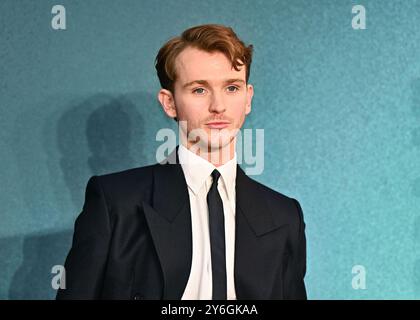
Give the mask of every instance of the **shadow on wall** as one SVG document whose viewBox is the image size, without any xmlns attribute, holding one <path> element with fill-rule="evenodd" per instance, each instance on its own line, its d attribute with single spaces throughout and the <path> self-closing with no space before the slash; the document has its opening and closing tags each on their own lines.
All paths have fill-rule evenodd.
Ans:
<svg viewBox="0 0 420 320">
<path fill-rule="evenodd" d="M 132 155 L 132 149 L 143 151 L 142 138 L 144 136 L 142 111 L 146 110 L 145 105 L 151 104 L 150 97 L 146 95 L 138 97 L 121 96 L 115 97 L 104 95 L 96 95 L 71 108 L 59 118 L 57 125 L 57 139 L 56 143 L 60 154 L 58 160 L 65 183 L 71 194 L 72 202 L 76 207 L 80 207 L 84 190 L 89 176 L 109 173 L 132 168 L 139 164 L 134 159 L 142 158 L 141 154 Z M 131 148 L 133 140 L 135 139 L 135 147 Z M 56 172 L 51 176 L 57 176 Z"/>
<path fill-rule="evenodd" d="M 24 236 L 22 240 L 17 237 L 2 239 L 2 250 L 7 251 L 7 246 L 12 245 L 23 240 L 23 257 L 21 265 L 14 274 L 9 287 L 9 299 L 53 299 L 56 293 L 51 284 L 54 274 L 50 273 L 54 265 L 63 265 L 66 253 L 69 250 L 72 236 L 72 231 L 68 231 L 51 233 L 50 234 L 32 235 Z"/>
<path fill-rule="evenodd" d="M 48 226 L 54 225 L 59 229 L 69 231 L 59 232 L 47 229 L 36 234 L 24 235 L 0 239 L 0 270 L 6 270 L 0 289 L 0 297 L 12 299 L 50 299 L 55 297 L 56 292 L 50 284 L 54 275 L 50 272 L 54 265 L 63 265 L 71 244 L 74 220 L 83 207 L 85 187 L 90 176 L 119 171 L 139 166 L 138 159 L 144 159 L 144 141 L 151 138 L 146 135 L 143 118 L 147 118 L 148 123 L 162 119 L 158 109 L 154 109 L 158 117 L 151 115 L 150 108 L 156 107 L 156 97 L 147 93 L 115 96 L 101 94 L 73 103 L 67 108 L 63 105 L 58 105 L 46 116 L 42 129 L 42 134 L 45 156 L 33 161 L 46 160 L 49 187 L 43 192 L 34 192 L 33 185 L 42 186 L 45 182 L 38 181 L 39 176 L 25 163 L 29 156 L 28 148 L 15 148 L 17 165 L 22 168 L 21 176 L 26 178 L 18 181 L 21 197 L 34 220 L 43 218 Z M 32 115 L 22 113 L 16 120 L 29 125 L 37 125 L 39 120 Z M 18 146 L 25 146 L 25 140 L 20 133 L 16 132 Z M 64 97 L 50 98 L 46 103 L 54 101 L 70 101 Z M 57 212 L 51 217 L 51 210 Z M 44 209 L 44 203 L 50 204 Z M 154 137 L 153 131 L 150 135 Z"/>
</svg>

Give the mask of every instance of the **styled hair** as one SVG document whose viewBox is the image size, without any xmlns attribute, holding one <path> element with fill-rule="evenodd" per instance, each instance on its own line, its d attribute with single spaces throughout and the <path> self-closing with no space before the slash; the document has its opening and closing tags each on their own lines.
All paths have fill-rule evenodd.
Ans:
<svg viewBox="0 0 420 320">
<path fill-rule="evenodd" d="M 246 46 L 237 36 L 232 28 L 216 24 L 207 24 L 193 27 L 186 30 L 179 36 L 171 39 L 163 45 L 156 56 L 155 65 L 160 83 L 162 88 L 169 90 L 174 94 L 174 84 L 177 78 L 175 61 L 177 57 L 185 48 L 190 47 L 196 48 L 210 53 L 215 52 L 221 52 L 230 60 L 234 69 L 239 72 L 239 67 L 245 65 L 246 69 L 246 83 L 249 79 L 253 48 L 252 44 Z"/>
</svg>

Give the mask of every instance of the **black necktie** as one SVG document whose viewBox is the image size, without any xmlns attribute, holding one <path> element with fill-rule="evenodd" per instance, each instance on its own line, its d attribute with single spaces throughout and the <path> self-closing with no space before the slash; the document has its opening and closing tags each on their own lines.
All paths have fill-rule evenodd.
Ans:
<svg viewBox="0 0 420 320">
<path fill-rule="evenodd" d="M 209 226 L 211 249 L 212 273 L 212 281 L 213 289 L 212 294 L 213 300 L 226 300 L 227 298 L 226 260 L 225 255 L 225 237 L 224 218 L 223 203 L 218 191 L 217 186 L 220 173 L 215 169 L 212 173 L 213 183 L 207 195 L 207 200 L 209 212 Z"/>
</svg>

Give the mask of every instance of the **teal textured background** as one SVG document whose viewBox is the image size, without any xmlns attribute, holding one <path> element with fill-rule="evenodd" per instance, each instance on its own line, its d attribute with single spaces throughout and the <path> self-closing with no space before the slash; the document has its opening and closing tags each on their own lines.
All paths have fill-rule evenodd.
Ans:
<svg viewBox="0 0 420 320">
<path fill-rule="evenodd" d="M 0 7 L 0 299 L 54 298 L 55 292 L 50 286 L 52 265 L 63 263 L 71 242 L 73 223 L 83 204 L 85 187 L 89 176 L 155 163 L 156 131 L 163 127 L 175 128 L 173 121 L 165 117 L 155 98 L 159 86 L 153 64 L 156 53 L 164 42 L 190 26 L 206 23 L 220 23 L 232 26 L 239 36 L 256 47 L 250 80 L 255 89 L 253 110 L 244 127 L 265 129 L 265 171 L 255 179 L 300 201 L 306 218 L 308 247 L 307 291 L 309 299 L 420 299 L 420 0 L 378 0 L 210 1 L 163 0 L 157 1 L 21 1 L 2 0 Z M 67 30 L 57 31 L 51 28 L 51 7 L 56 4 L 65 5 L 67 15 Z M 367 15 L 367 30 L 353 30 L 351 7 L 356 4 L 365 5 Z M 366 268 L 366 290 L 352 289 L 352 266 L 361 264 Z"/>
</svg>

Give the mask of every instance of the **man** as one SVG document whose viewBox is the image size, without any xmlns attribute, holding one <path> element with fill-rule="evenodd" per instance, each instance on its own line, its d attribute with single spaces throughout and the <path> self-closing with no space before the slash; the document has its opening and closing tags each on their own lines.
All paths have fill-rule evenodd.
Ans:
<svg viewBox="0 0 420 320">
<path fill-rule="evenodd" d="M 235 150 L 236 134 L 251 110 L 253 87 L 248 83 L 252 58 L 252 45 L 246 47 L 231 28 L 219 25 L 202 25 L 185 30 L 181 36 L 170 40 L 160 50 L 156 59 L 156 68 L 162 88 L 157 95 L 166 115 L 182 123 L 182 142 L 168 158 L 176 160 L 112 174 L 91 177 L 87 185 L 84 208 L 76 221 L 72 247 L 65 263 L 66 277 L 66 289 L 59 290 L 57 299 L 306 299 L 304 280 L 306 268 L 306 251 L 305 228 L 302 210 L 297 200 L 285 196 L 249 178 L 237 164 Z"/>
</svg>

